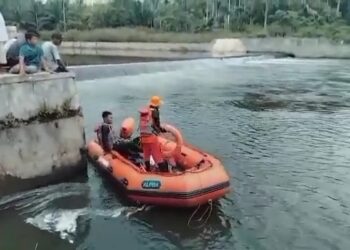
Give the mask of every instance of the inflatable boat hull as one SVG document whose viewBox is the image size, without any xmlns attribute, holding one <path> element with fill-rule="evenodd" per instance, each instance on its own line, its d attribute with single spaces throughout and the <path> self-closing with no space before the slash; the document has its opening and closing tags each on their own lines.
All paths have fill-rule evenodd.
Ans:
<svg viewBox="0 0 350 250">
<path fill-rule="evenodd" d="M 230 186 L 229 177 L 219 160 L 212 156 L 198 151 L 203 157 L 201 166 L 191 169 L 187 169 L 183 172 L 171 173 L 164 173 L 146 172 L 118 153 L 114 151 L 109 154 L 105 154 L 99 144 L 93 141 L 88 144 L 88 153 L 91 160 L 95 163 L 94 165 L 104 170 L 111 178 L 119 183 L 123 193 L 132 201 L 141 204 L 146 204 L 176 207 L 192 207 L 207 203 L 207 202 L 216 200 L 222 197 L 230 191 Z M 192 149 L 188 146 L 182 146 L 184 152 L 190 153 Z"/>
</svg>

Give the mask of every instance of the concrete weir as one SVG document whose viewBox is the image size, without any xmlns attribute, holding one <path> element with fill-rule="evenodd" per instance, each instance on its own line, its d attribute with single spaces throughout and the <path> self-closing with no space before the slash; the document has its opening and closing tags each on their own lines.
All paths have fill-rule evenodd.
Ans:
<svg viewBox="0 0 350 250">
<path fill-rule="evenodd" d="M 55 74 L 42 73 L 23 77 L 16 75 L 0 75 L 0 99 L 2 103 L 0 107 L 0 195 L 61 181 L 86 169 L 86 160 L 82 150 L 85 145 L 84 127 L 74 74 L 70 73 Z"/>
<path fill-rule="evenodd" d="M 216 39 L 209 43 L 136 43 L 132 42 L 126 43 L 78 42 L 63 42 L 61 49 L 62 53 L 66 55 L 75 56 L 83 55 L 114 57 L 112 56 L 131 57 L 186 59 L 210 57 L 227 57 L 242 56 L 248 53 L 258 53 L 263 54 L 278 53 L 299 58 L 327 58 L 350 59 L 350 45 L 343 41 L 334 41 L 323 38 L 305 38 L 283 37 L 267 37 L 265 38 L 224 38 Z"/>
</svg>

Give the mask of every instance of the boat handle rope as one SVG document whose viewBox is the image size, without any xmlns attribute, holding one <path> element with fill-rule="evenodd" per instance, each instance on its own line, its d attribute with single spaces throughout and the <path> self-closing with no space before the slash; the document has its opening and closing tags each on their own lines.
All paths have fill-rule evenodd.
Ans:
<svg viewBox="0 0 350 250">
<path fill-rule="evenodd" d="M 207 161 L 211 164 L 209 166 L 205 167 L 202 169 L 196 169 L 192 168 L 188 170 L 187 170 L 184 172 L 191 173 L 198 173 L 203 172 L 212 167 L 213 167 L 213 163 L 209 160 Z"/>
<path fill-rule="evenodd" d="M 198 205 L 198 206 L 194 211 L 190 217 L 187 223 L 187 226 L 191 229 L 199 229 L 205 226 L 210 217 L 211 216 L 213 207 L 212 200 L 210 200 L 212 199 L 208 200 L 208 206 L 204 212 L 196 221 L 200 223 L 200 224 L 196 226 L 192 226 L 191 223 L 194 217 L 199 210 L 201 206 L 202 205 Z M 204 220 L 202 219 L 205 218 Z"/>
</svg>

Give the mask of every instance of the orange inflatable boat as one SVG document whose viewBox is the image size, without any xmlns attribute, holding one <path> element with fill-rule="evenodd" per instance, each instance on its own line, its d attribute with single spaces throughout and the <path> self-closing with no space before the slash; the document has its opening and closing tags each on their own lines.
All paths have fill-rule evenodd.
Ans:
<svg viewBox="0 0 350 250">
<path fill-rule="evenodd" d="M 174 127 L 166 124 L 165 128 L 169 133 L 158 136 L 159 141 L 161 145 L 163 156 L 173 165 L 175 169 L 169 169 L 169 173 L 161 173 L 154 170 L 150 172 L 146 172 L 142 162 L 142 153 L 139 158 L 116 151 L 106 154 L 96 140 L 91 141 L 88 145 L 88 154 L 94 165 L 103 170 L 119 184 L 128 199 L 140 204 L 147 204 L 178 207 L 192 207 L 207 203 L 211 201 L 217 200 L 229 192 L 230 188 L 229 176 L 220 161 L 213 156 L 198 149 L 193 146 L 184 143 L 181 133 Z M 123 122 L 120 133 L 120 136 L 124 138 L 130 138 L 133 132 L 135 122 L 133 118 L 128 118 Z"/>
</svg>

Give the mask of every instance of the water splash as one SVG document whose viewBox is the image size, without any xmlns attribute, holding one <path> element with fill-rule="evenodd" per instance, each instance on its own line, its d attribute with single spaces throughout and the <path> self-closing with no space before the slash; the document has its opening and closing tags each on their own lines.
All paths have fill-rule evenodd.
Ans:
<svg viewBox="0 0 350 250">
<path fill-rule="evenodd" d="M 123 212 L 126 208 L 124 207 L 115 209 L 97 210 L 91 210 L 86 208 L 80 209 L 70 209 L 46 210 L 35 216 L 25 219 L 25 222 L 34 226 L 42 230 L 47 231 L 51 233 L 58 233 L 61 239 L 66 240 L 72 244 L 73 244 L 76 236 L 78 226 L 78 222 L 80 218 L 90 218 L 98 216 L 99 217 L 105 217 L 116 218 L 123 214 Z"/>
<path fill-rule="evenodd" d="M 37 215 L 37 216 L 25 219 L 25 222 L 30 224 L 42 230 L 48 231 L 52 233 L 59 233 L 61 239 L 67 240 L 71 243 L 74 243 L 74 238 L 77 227 L 77 221 L 78 217 L 83 215 L 86 213 L 85 209 L 78 209 L 76 210 L 66 210 L 46 211 Z"/>
</svg>

